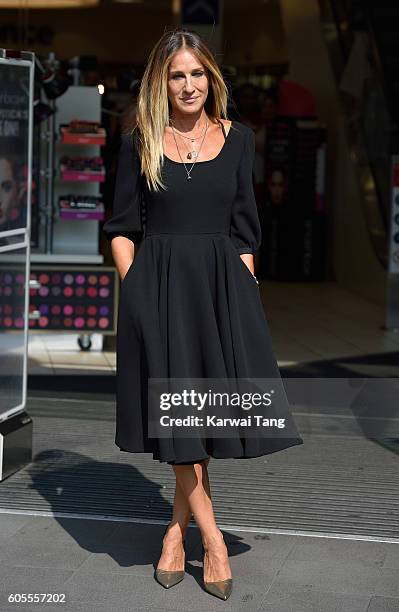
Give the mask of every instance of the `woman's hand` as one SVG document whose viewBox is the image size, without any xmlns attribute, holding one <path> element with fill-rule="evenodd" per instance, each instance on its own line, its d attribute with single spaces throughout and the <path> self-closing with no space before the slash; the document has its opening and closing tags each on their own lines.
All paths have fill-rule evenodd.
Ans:
<svg viewBox="0 0 399 612">
<path fill-rule="evenodd" d="M 245 265 L 246 265 L 252 274 L 253 276 L 254 274 L 254 257 L 252 254 L 248 254 L 244 253 L 246 254 L 240 254 L 240 256 Z"/>
<path fill-rule="evenodd" d="M 129 268 L 134 261 L 135 247 L 134 243 L 129 239 L 123 236 L 115 236 L 111 241 L 111 249 L 113 258 L 121 280 L 122 282 Z"/>
<path fill-rule="evenodd" d="M 240 256 L 245 265 L 246 265 L 253 276 L 253 277 L 259 287 L 259 282 L 254 273 L 254 256 L 251 254 L 240 254 Z"/>
</svg>

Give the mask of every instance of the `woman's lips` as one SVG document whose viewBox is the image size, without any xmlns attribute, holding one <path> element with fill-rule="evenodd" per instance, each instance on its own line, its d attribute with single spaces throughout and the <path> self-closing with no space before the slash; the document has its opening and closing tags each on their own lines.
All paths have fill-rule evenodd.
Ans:
<svg viewBox="0 0 399 612">
<path fill-rule="evenodd" d="M 194 98 L 183 99 L 183 102 L 187 103 L 191 103 L 195 102 L 198 97 Z"/>
</svg>

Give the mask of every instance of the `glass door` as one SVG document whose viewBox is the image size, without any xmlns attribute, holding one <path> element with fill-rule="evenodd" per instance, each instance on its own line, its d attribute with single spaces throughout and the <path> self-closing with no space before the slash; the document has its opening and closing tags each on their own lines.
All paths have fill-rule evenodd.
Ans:
<svg viewBox="0 0 399 612">
<path fill-rule="evenodd" d="M 18 57 L 7 57 L 7 51 L 3 49 L 0 52 L 0 423 L 4 421 L 25 408 L 26 400 L 29 315 L 30 233 L 32 173 L 33 98 L 34 76 L 34 54 L 29 52 L 21 52 Z"/>
</svg>

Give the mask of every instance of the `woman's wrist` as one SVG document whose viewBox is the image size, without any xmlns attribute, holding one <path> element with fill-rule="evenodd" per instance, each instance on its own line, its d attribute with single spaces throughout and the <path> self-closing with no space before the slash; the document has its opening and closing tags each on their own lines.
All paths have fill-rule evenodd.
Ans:
<svg viewBox="0 0 399 612">
<path fill-rule="evenodd" d="M 123 281 L 134 261 L 134 258 L 129 258 L 129 260 L 128 260 L 122 264 L 116 266 L 119 274 L 120 281 L 123 282 Z"/>
</svg>

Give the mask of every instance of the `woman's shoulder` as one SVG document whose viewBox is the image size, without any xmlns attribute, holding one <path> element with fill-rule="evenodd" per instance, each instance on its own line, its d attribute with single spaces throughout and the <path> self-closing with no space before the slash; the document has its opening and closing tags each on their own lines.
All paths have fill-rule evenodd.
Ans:
<svg viewBox="0 0 399 612">
<path fill-rule="evenodd" d="M 139 156 L 137 142 L 137 132 L 135 129 L 133 132 L 129 132 L 121 133 L 120 137 L 121 147 L 121 152 L 125 152 L 134 158 L 138 158 Z"/>
<path fill-rule="evenodd" d="M 244 135 L 249 135 L 247 134 L 253 132 L 252 128 L 251 128 L 245 124 L 237 120 L 233 120 L 232 123 L 232 127 L 234 126 L 238 131 Z"/>
<path fill-rule="evenodd" d="M 248 138 L 254 138 L 254 132 L 252 128 L 241 122 L 237 120 L 233 120 L 230 129 L 233 129 L 235 133 L 239 136 L 239 140 L 240 140 L 242 144 L 244 144 Z"/>
</svg>

